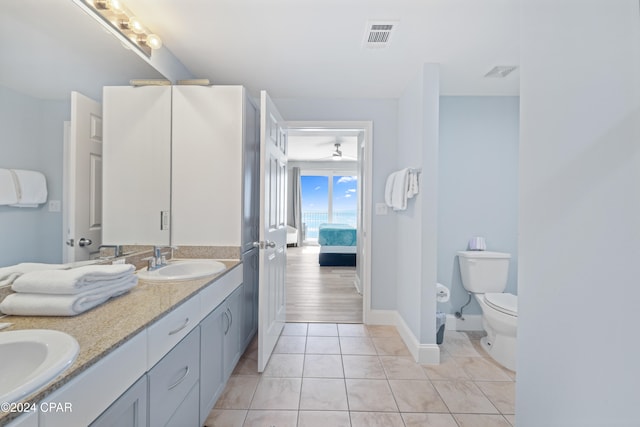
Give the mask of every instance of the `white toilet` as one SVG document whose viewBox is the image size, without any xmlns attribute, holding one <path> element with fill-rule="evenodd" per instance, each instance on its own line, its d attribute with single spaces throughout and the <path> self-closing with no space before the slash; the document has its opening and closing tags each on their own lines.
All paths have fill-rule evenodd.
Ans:
<svg viewBox="0 0 640 427">
<path fill-rule="evenodd" d="M 483 251 L 458 251 L 458 257 L 463 285 L 467 291 L 473 293 L 483 312 L 483 326 L 488 336 L 481 338 L 481 345 L 491 356 L 495 360 L 503 366 L 511 370 L 516 371 L 517 312 L 517 296 L 509 293 L 504 293 L 507 283 L 510 254 L 506 253 Z"/>
</svg>

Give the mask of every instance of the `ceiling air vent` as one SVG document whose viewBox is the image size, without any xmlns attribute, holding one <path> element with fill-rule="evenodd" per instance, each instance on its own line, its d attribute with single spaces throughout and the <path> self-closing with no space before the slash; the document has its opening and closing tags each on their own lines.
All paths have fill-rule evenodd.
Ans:
<svg viewBox="0 0 640 427">
<path fill-rule="evenodd" d="M 364 40 L 364 48 L 385 48 L 389 46 L 394 31 L 398 24 L 398 21 L 369 21 L 367 24 Z"/>
</svg>

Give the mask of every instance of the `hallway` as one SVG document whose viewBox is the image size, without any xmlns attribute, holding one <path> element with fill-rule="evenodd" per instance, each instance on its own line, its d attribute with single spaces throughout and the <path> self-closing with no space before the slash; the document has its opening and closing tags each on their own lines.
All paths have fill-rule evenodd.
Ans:
<svg viewBox="0 0 640 427">
<path fill-rule="evenodd" d="M 346 323 L 362 323 L 363 297 L 358 293 L 354 285 L 355 273 L 355 267 L 320 267 L 318 261 L 319 246 L 287 247 L 286 300 L 287 322 L 323 322 Z"/>
</svg>

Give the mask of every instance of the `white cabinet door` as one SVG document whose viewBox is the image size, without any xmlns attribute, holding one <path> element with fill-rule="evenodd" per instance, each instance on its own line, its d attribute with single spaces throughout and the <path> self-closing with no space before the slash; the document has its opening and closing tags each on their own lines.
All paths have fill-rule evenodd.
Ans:
<svg viewBox="0 0 640 427">
<path fill-rule="evenodd" d="M 171 86 L 164 86 L 128 87 L 105 87 L 103 96 L 103 244 L 153 245 L 166 246 L 170 244 L 171 138 Z"/>
<path fill-rule="evenodd" d="M 195 245 L 240 246 L 242 218 L 243 119 L 244 88 L 240 86 L 175 86 L 173 91 L 172 160 L 172 244 L 179 246 Z"/>
</svg>

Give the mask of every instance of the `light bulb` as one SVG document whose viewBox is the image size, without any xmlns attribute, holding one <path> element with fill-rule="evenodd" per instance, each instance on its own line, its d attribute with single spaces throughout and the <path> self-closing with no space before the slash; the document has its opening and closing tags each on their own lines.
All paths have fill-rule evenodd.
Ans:
<svg viewBox="0 0 640 427">
<path fill-rule="evenodd" d="M 130 17 L 129 20 L 129 25 L 130 27 L 135 33 L 140 34 L 144 32 L 144 27 L 138 18 L 134 17 Z"/>
<path fill-rule="evenodd" d="M 163 46 L 162 45 L 162 41 L 159 36 L 158 36 L 154 34 L 149 34 L 146 39 L 146 43 L 150 48 L 154 49 L 158 49 Z"/>
<path fill-rule="evenodd" d="M 108 0 L 108 2 L 109 8 L 113 10 L 118 12 L 122 12 L 123 10 L 123 6 L 120 0 Z"/>
</svg>

